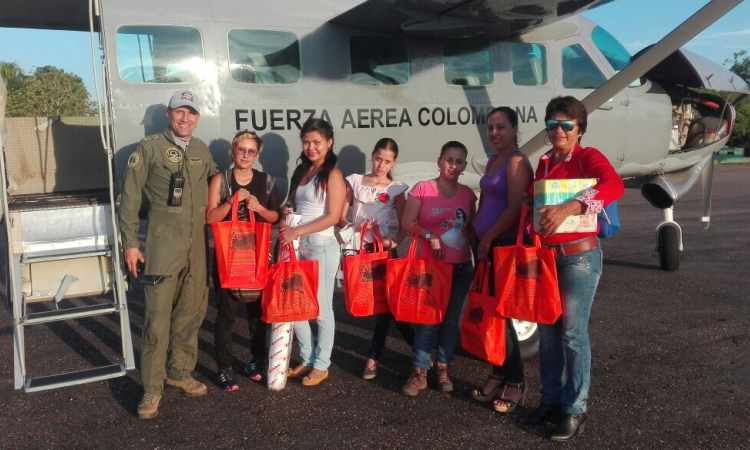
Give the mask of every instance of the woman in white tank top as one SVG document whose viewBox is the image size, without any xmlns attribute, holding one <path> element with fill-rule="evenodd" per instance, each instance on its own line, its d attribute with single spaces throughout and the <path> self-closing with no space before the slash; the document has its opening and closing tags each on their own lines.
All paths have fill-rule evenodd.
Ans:
<svg viewBox="0 0 750 450">
<path fill-rule="evenodd" d="M 339 220 L 345 197 L 345 185 L 341 172 L 336 166 L 337 158 L 333 151 L 333 129 L 326 120 L 312 118 L 305 122 L 300 133 L 303 150 L 298 160 L 299 164 L 291 179 L 288 203 L 302 216 L 299 227 L 285 227 L 283 219 L 279 228 L 279 241 L 284 246 L 299 237 L 299 258 L 305 260 L 317 260 L 319 270 L 318 299 L 319 306 L 317 346 L 313 347 L 312 331 L 308 321 L 294 322 L 294 330 L 300 349 L 301 364 L 289 370 L 289 377 L 303 377 L 302 385 L 315 386 L 327 378 L 334 338 L 335 326 L 332 302 L 335 279 L 340 257 L 340 249 L 332 228 Z"/>
</svg>

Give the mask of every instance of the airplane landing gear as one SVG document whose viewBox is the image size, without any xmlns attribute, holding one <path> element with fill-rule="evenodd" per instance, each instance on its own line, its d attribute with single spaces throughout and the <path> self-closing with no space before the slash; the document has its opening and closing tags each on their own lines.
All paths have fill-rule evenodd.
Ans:
<svg viewBox="0 0 750 450">
<path fill-rule="evenodd" d="M 662 209 L 663 215 L 663 221 L 656 227 L 657 239 L 657 243 L 656 250 L 659 254 L 660 267 L 666 271 L 674 271 L 678 269 L 679 265 L 679 252 L 683 250 L 682 241 L 682 234 L 680 226 L 673 220 L 673 207 Z"/>
</svg>

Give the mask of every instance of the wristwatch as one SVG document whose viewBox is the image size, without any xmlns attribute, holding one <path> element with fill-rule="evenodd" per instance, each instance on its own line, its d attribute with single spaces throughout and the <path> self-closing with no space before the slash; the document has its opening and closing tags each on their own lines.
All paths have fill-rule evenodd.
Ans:
<svg viewBox="0 0 750 450">
<path fill-rule="evenodd" d="M 430 240 L 432 236 L 430 232 L 429 232 L 425 234 L 425 239 Z"/>
</svg>

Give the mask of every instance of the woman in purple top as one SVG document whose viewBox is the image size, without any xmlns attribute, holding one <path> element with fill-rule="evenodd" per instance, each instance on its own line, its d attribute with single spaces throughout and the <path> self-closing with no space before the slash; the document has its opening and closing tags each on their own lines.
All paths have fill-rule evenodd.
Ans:
<svg viewBox="0 0 750 450">
<path fill-rule="evenodd" d="M 533 178 L 532 168 L 527 157 L 518 150 L 518 114 L 510 107 L 497 107 L 488 114 L 487 125 L 488 139 L 496 152 L 489 160 L 484 176 L 480 180 L 481 195 L 477 214 L 474 225 L 478 241 L 476 255 L 478 260 L 492 262 L 492 247 L 514 245 L 516 240 L 519 216 L 523 202 L 523 195 L 527 190 Z M 511 319 L 506 319 L 506 356 L 504 364 L 500 366 L 494 366 L 483 388 L 473 390 L 472 395 L 475 400 L 483 403 L 493 401 L 494 410 L 501 413 L 509 413 L 515 410 L 516 406 L 524 402 L 527 389 L 525 382 L 518 338 Z M 490 282 L 491 292 L 494 296 L 494 282 Z"/>
</svg>

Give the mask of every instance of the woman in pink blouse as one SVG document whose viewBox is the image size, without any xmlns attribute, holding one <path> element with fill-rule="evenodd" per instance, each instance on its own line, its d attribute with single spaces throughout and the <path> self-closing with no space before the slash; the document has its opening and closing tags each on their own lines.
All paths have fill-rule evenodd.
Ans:
<svg viewBox="0 0 750 450">
<path fill-rule="evenodd" d="M 427 371 L 430 365 L 431 351 L 438 342 L 437 365 L 439 388 L 444 392 L 452 392 L 453 385 L 448 372 L 458 337 L 461 315 L 473 274 L 470 239 L 471 223 L 475 215 L 476 196 L 470 188 L 458 182 L 460 176 L 466 168 L 468 151 L 461 142 L 451 141 L 443 146 L 437 161 L 439 177 L 417 183 L 410 192 L 401 222 L 402 230 L 411 230 L 416 225 L 421 239 L 420 256 L 437 258 L 453 265 L 453 280 L 449 303 L 443 322 L 437 325 L 414 325 L 413 372 L 401 391 L 408 396 L 417 396 L 421 390 L 427 388 Z"/>
</svg>

